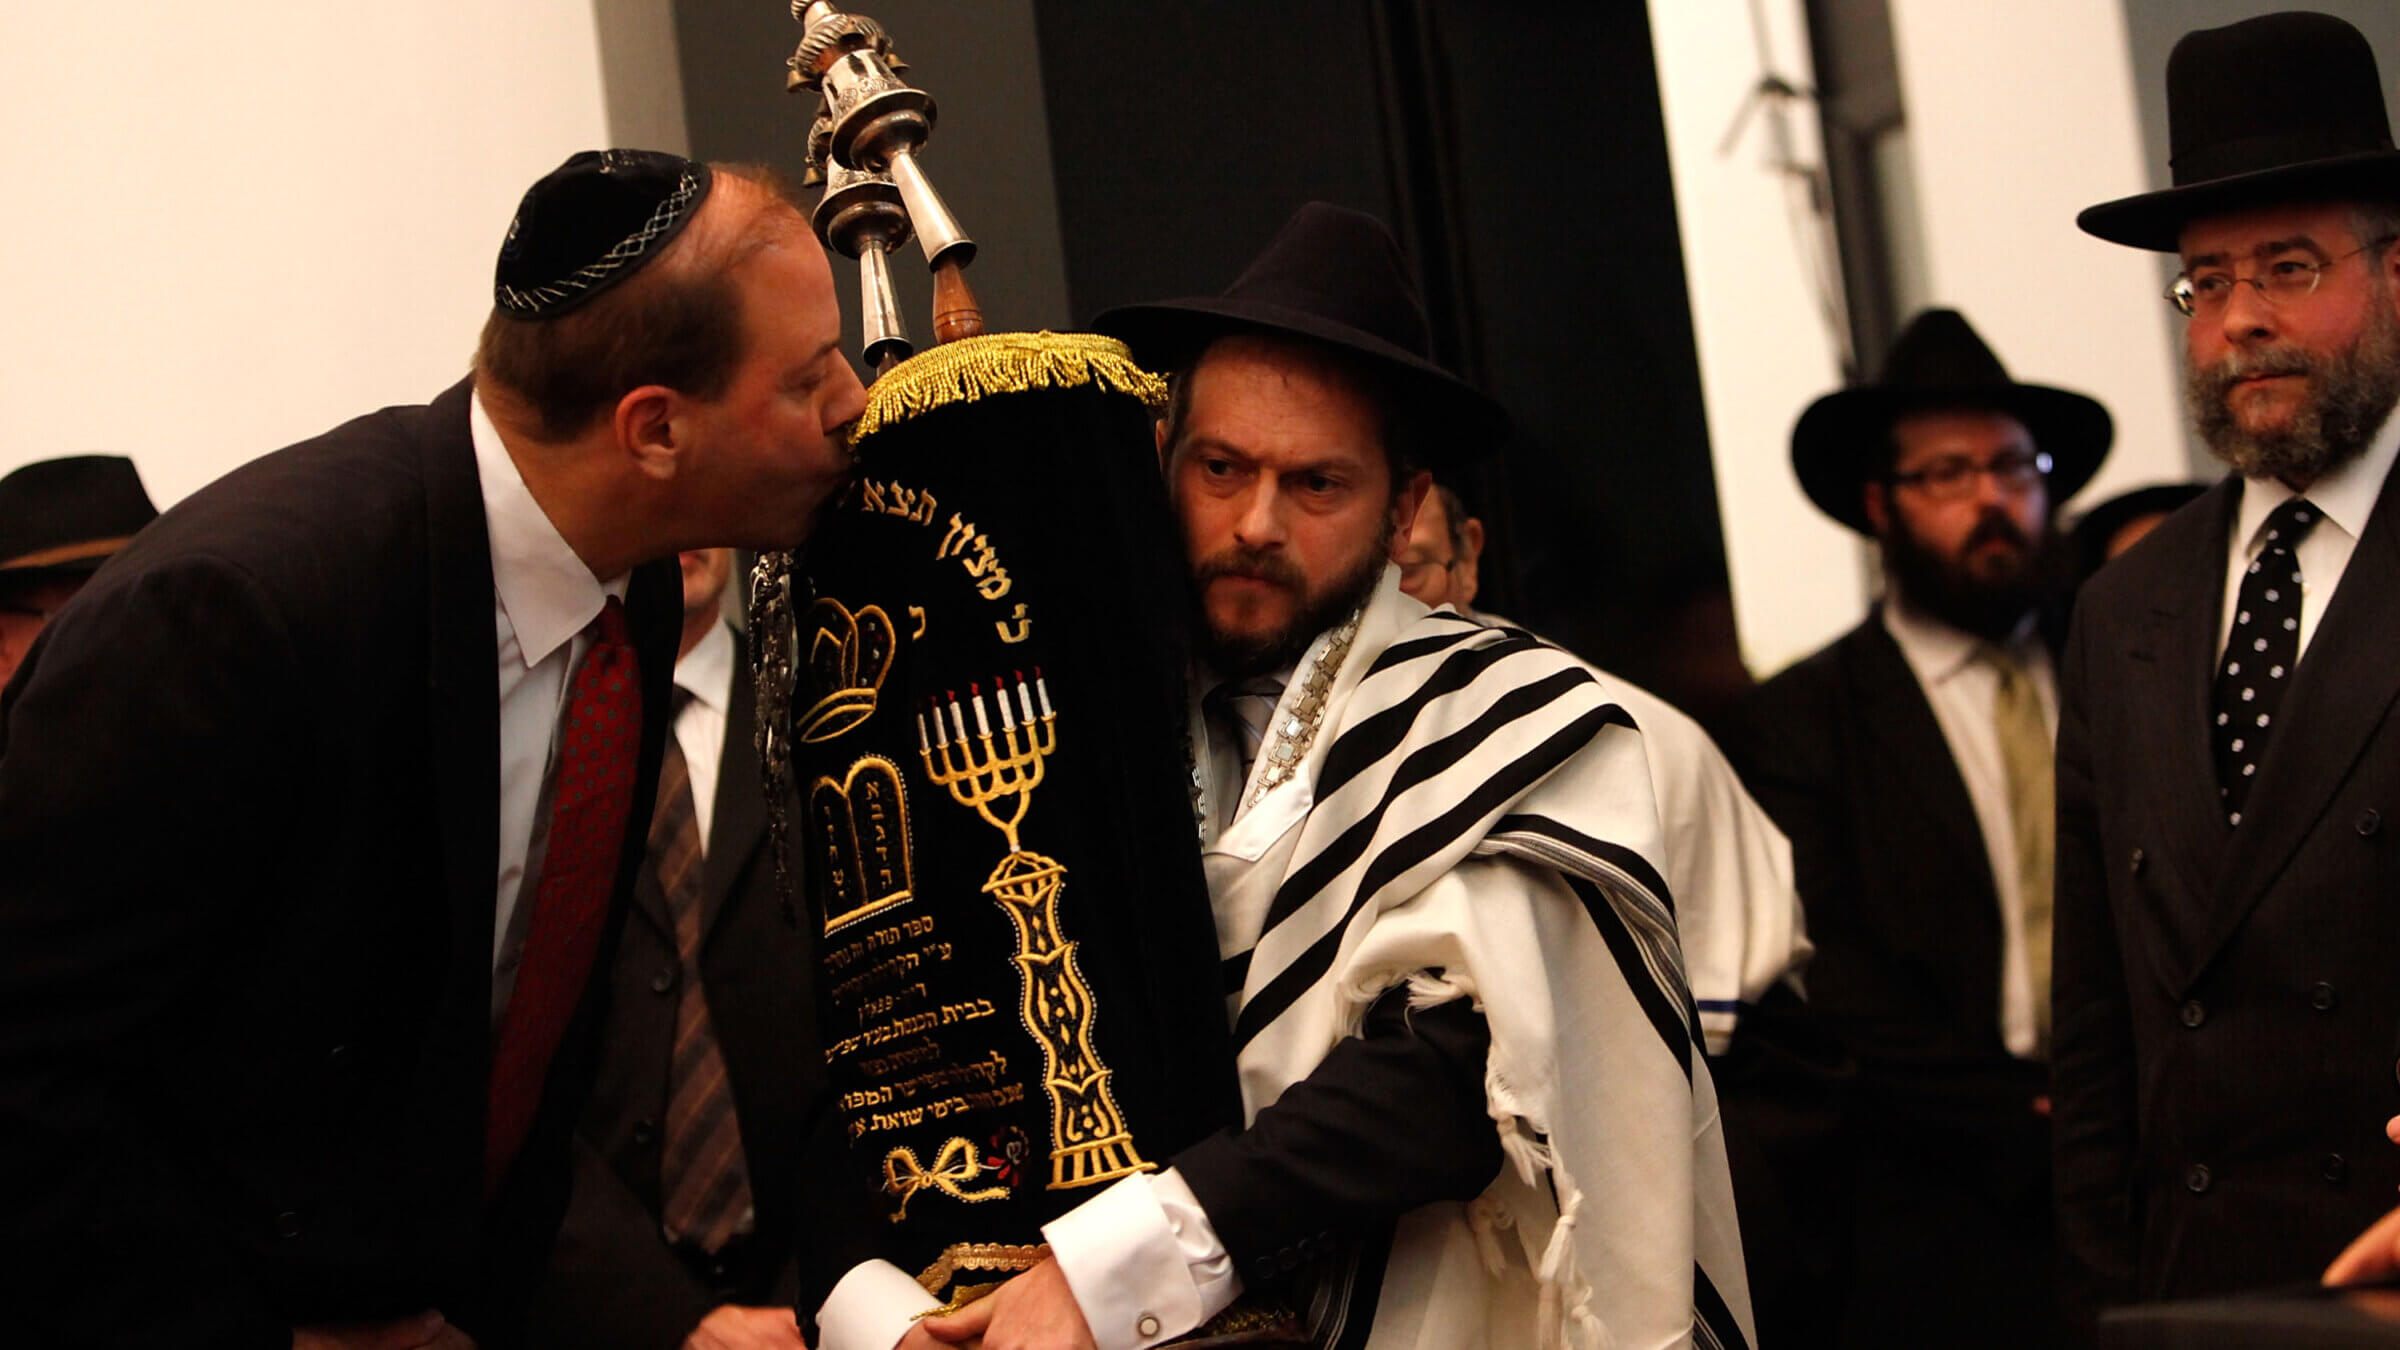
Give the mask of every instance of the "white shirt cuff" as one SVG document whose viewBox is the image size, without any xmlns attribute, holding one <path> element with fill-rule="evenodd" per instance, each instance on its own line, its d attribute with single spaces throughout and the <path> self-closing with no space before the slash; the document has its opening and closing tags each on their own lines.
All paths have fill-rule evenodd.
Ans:
<svg viewBox="0 0 2400 1350">
<path fill-rule="evenodd" d="M 875 1260 L 856 1265 L 836 1284 L 817 1313 L 819 1332 L 815 1350 L 892 1350 L 923 1313 L 942 1306 L 915 1280 L 890 1262 Z"/>
<path fill-rule="evenodd" d="M 1130 1175 L 1044 1227 L 1043 1232 L 1100 1350 L 1143 1350 L 1195 1329 L 1231 1303 L 1242 1292 L 1239 1277 L 1193 1193 L 1172 1168 L 1160 1173 Z"/>
</svg>

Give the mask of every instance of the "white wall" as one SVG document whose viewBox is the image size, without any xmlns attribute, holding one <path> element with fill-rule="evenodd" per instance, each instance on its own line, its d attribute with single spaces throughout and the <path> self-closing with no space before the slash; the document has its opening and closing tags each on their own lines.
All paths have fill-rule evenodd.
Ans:
<svg viewBox="0 0 2400 1350">
<path fill-rule="evenodd" d="M 607 143 L 592 0 L 412 0 L 394 5 L 301 0 L 114 0 L 19 8 L 0 56 L 0 177 L 10 185 L 0 220 L 0 253 L 11 273 L 0 339 L 0 471 L 59 454 L 103 452 L 130 454 L 162 507 L 241 462 L 383 404 L 423 401 L 463 374 L 489 301 L 492 263 L 518 195 L 567 154 Z"/>
<path fill-rule="evenodd" d="M 2118 428 L 2114 450 L 2080 503 L 2088 504 L 2135 485 L 2188 477 L 2176 372 L 2154 255 L 2104 243 L 2076 229 L 2073 216 L 2084 207 L 2149 187 L 2122 0 L 2014 0 L 2008 4 L 1962 4 L 1954 0 L 1889 0 L 1925 254 L 1920 263 L 1929 301 L 1964 312 L 2018 380 L 2054 384 L 2092 395 L 2110 407 Z"/>
<path fill-rule="evenodd" d="M 1751 0 L 1650 0 L 1649 8 L 1731 585 L 1744 658 L 1755 673 L 1769 674 L 1857 622 L 1865 601 L 1861 544 L 1814 509 L 1801 493 L 1789 464 L 1789 431 L 1810 400 L 1840 385 L 1839 358 L 1808 276 L 1810 248 L 1793 228 L 1789 182 L 1770 167 L 1771 131 L 1763 109 L 1754 111 L 1729 155 L 1718 152 L 1760 73 L 1750 24 Z M 1802 86 L 1812 78 L 1799 0 L 1763 0 L 1777 73 Z M 1794 156 L 1807 165 L 1821 162 L 1814 108 L 1795 104 L 1787 120 Z"/>
</svg>

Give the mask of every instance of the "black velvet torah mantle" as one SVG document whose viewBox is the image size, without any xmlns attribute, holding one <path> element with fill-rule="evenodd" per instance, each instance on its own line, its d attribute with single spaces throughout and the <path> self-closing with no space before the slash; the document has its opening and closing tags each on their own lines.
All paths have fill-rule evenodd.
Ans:
<svg viewBox="0 0 2400 1350">
<path fill-rule="evenodd" d="M 1184 721 L 1185 607 L 1181 551 L 1155 458 L 1151 408 L 1161 390 L 1113 341 L 1080 335 L 1010 334 L 969 339 L 921 354 L 877 382 L 859 432 L 859 480 L 819 527 L 793 585 L 792 778 L 799 809 L 793 848 L 817 942 L 819 1014 L 835 1110 L 856 1168 L 882 1208 L 873 1248 L 956 1306 L 1041 1259 L 1041 1225 L 1130 1173 L 1163 1167 L 1175 1151 L 1240 1119 L 1212 921 L 1196 842 Z"/>
</svg>

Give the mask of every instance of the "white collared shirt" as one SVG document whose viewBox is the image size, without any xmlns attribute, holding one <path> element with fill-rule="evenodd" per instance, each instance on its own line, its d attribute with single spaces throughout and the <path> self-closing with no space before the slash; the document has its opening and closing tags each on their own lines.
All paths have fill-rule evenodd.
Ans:
<svg viewBox="0 0 2400 1350">
<path fill-rule="evenodd" d="M 704 842 L 711 838 L 714 800 L 728 725 L 730 696 L 735 672 L 733 631 L 722 619 L 675 665 L 674 683 L 690 695 L 672 727 L 688 767 L 699 838 Z"/>
<path fill-rule="evenodd" d="M 493 572 L 499 734 L 498 781 L 499 823 L 493 961 L 492 1018 L 497 1026 L 511 994 L 523 943 L 527 907 L 519 904 L 544 855 L 560 722 L 571 674 L 591 644 L 586 630 L 609 598 L 625 596 L 629 573 L 601 583 L 571 548 L 532 495 L 477 395 L 470 398 L 470 426 L 484 506 Z"/>
<path fill-rule="evenodd" d="M 1975 658 L 1983 640 L 1910 608 L 1896 588 L 1883 605 L 1883 620 L 1928 700 L 1974 808 L 1999 902 L 2002 940 L 2000 1036 L 2008 1051 L 2023 1058 L 2035 1055 L 2038 1045 L 2033 985 L 2026 944 L 2023 900 L 2006 767 L 1993 714 L 2000 678 L 1991 665 Z M 2030 618 L 2000 648 L 2029 675 L 2038 693 L 2046 727 L 2056 742 L 2057 690 L 2052 661 Z"/>
<path fill-rule="evenodd" d="M 2400 450 L 2400 408 L 2387 417 L 2360 457 L 2316 482 L 2302 495 L 2273 478 L 2246 478 L 2234 527 L 2230 532 L 2217 653 L 2221 657 L 2230 638 L 2242 580 L 2264 548 L 2263 532 L 2268 514 L 2289 499 L 2303 495 L 2318 508 L 2322 517 L 2293 550 L 2302 578 L 2298 637 L 2300 654 L 2305 654 L 2318 622 L 2338 586 Z"/>
</svg>

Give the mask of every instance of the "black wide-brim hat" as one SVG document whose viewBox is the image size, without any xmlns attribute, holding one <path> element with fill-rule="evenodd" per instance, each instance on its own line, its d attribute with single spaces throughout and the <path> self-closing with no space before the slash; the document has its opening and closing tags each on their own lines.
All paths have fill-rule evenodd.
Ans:
<svg viewBox="0 0 2400 1350">
<path fill-rule="evenodd" d="M 1096 317 L 1093 329 L 1124 341 L 1143 365 L 1158 372 L 1186 369 L 1212 340 L 1235 333 L 1258 332 L 1307 339 L 1362 356 L 1396 379 L 1391 389 L 1410 405 L 1396 412 L 1433 422 L 1419 442 L 1437 460 L 1432 469 L 1455 465 L 1495 448 L 1509 436 L 1510 419 L 1500 405 L 1441 365 L 1432 355 L 1431 326 L 1413 273 L 1389 228 L 1371 215 L 1319 201 L 1304 204 L 1226 290 L 1217 296 L 1193 297 L 1113 308 Z"/>
<path fill-rule="evenodd" d="M 2189 33 L 2173 48 L 2167 70 L 2172 187 L 2088 207 L 2077 216 L 2078 227 L 2106 241 L 2157 251 L 2177 252 L 2182 229 L 2195 218 L 2279 202 L 2313 200 L 2400 200 L 2400 151 L 2395 151 L 2374 52 L 2357 30 L 2337 17 L 2289 11 Z"/>
<path fill-rule="evenodd" d="M 0 581 L 16 582 L 88 576 L 158 515 L 130 458 L 86 454 L 30 463 L 0 478 Z"/>
<path fill-rule="evenodd" d="M 2047 483 L 2051 503 L 2063 503 L 2092 479 L 2113 441 L 2113 420 L 2103 405 L 2087 396 L 2048 386 L 2016 383 L 1963 316 L 1953 310 L 1933 309 L 1918 314 L 1895 342 L 1878 381 L 1822 396 L 1803 413 L 1792 434 L 1792 458 L 1796 476 L 1810 500 L 1830 517 L 1861 534 L 1873 534 L 1864 510 L 1862 485 L 1889 472 L 1893 447 L 1889 434 L 1896 420 L 1915 412 L 1961 409 L 2006 413 L 2025 425 L 2037 448 L 2054 462 Z"/>
</svg>

